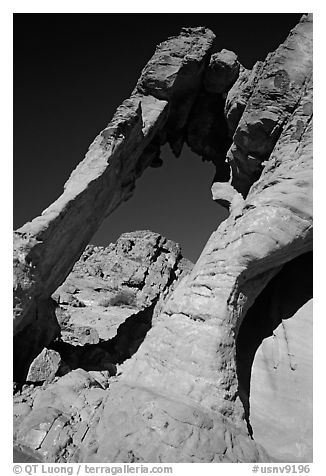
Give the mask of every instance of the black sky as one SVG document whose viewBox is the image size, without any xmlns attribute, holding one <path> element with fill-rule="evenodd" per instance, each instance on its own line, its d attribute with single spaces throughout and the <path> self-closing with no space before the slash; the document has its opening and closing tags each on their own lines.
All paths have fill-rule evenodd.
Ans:
<svg viewBox="0 0 326 476">
<path fill-rule="evenodd" d="M 106 126 L 118 105 L 130 95 L 142 69 L 153 53 L 156 45 L 170 36 L 178 34 L 182 26 L 208 26 L 217 36 L 218 47 L 234 50 L 245 67 L 250 68 L 258 60 L 262 60 L 281 43 L 300 18 L 302 14 L 184 14 L 104 14 L 14 14 L 14 229 L 19 227 L 36 216 L 61 194 L 64 183 L 77 164 L 82 159 L 95 136 Z M 195 260 L 211 232 L 226 215 L 210 198 L 210 186 L 214 171 L 210 164 L 204 163 L 186 148 L 179 159 L 174 159 L 166 146 L 162 155 L 164 162 L 162 169 L 149 169 L 138 182 L 134 197 L 112 214 L 93 238 L 92 243 L 105 244 L 114 241 L 122 232 L 140 229 L 152 229 L 182 244 L 184 255 Z"/>
</svg>

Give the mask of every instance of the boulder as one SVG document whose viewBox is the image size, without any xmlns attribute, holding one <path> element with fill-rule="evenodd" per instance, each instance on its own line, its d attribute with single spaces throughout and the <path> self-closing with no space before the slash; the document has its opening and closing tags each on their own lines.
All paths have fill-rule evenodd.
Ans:
<svg viewBox="0 0 326 476">
<path fill-rule="evenodd" d="M 208 93 L 217 94 L 222 94 L 228 91 L 236 80 L 238 76 L 240 68 L 240 64 L 235 53 L 226 49 L 222 49 L 219 53 L 215 53 L 211 56 L 209 65 L 205 72 L 204 83 L 204 87 Z"/>
<path fill-rule="evenodd" d="M 38 382 L 51 381 L 54 377 L 59 368 L 61 360 L 60 354 L 53 350 L 44 348 L 40 354 L 36 357 L 30 366 L 26 379 L 29 382 Z"/>
</svg>

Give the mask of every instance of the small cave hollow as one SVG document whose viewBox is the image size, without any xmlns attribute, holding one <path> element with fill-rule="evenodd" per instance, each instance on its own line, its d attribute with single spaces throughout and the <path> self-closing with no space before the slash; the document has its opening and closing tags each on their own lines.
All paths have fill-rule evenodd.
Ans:
<svg viewBox="0 0 326 476">
<path fill-rule="evenodd" d="M 254 437 L 255 429 L 252 425 L 250 409 L 252 371 L 256 354 L 264 339 L 274 336 L 274 332 L 281 323 L 293 317 L 313 296 L 313 253 L 309 252 L 301 255 L 284 265 L 280 271 L 268 284 L 256 299 L 254 303 L 248 311 L 240 327 L 236 343 L 236 353 L 237 373 L 239 388 L 239 396 L 243 404 L 249 433 Z M 269 430 L 266 424 L 266 433 Z"/>
<path fill-rule="evenodd" d="M 127 318 L 118 328 L 116 336 L 107 341 L 102 341 L 97 344 L 73 345 L 58 339 L 51 344 L 50 348 L 59 352 L 62 359 L 62 364 L 58 372 L 60 376 L 74 369 L 81 368 L 87 371 L 93 370 L 98 371 L 109 371 L 110 375 L 115 375 L 117 371 L 116 364 L 120 365 L 135 354 L 145 338 L 152 325 L 152 318 L 155 304 L 152 305 Z"/>
</svg>

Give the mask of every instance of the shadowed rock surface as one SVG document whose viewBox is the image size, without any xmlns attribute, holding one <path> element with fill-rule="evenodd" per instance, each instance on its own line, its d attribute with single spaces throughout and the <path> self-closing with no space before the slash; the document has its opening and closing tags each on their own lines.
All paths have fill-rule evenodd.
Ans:
<svg viewBox="0 0 326 476">
<path fill-rule="evenodd" d="M 308 301 L 305 305 L 296 312 L 290 320 L 286 319 L 278 326 L 271 337 L 265 339 L 256 354 L 252 369 L 251 386 L 251 415 L 250 419 L 254 432 L 254 439 L 263 445 L 279 461 L 312 461 L 312 445 L 313 441 L 312 426 L 313 411 L 312 406 L 313 399 L 312 386 L 312 301 Z"/>
<path fill-rule="evenodd" d="M 60 198 L 39 217 L 15 232 L 14 262 L 15 280 L 15 369 L 18 382 L 15 394 L 15 444 L 49 462 L 206 462 L 311 461 L 311 314 L 307 302 L 311 300 L 312 226 L 312 15 L 305 15 L 283 44 L 250 71 L 245 70 L 231 51 L 214 51 L 214 34 L 205 28 L 184 28 L 180 35 L 161 44 L 143 71 L 132 96 L 123 103 L 106 129 L 95 139 L 86 156 L 71 175 Z M 131 195 L 136 179 L 147 165 L 159 166 L 160 146 L 168 141 L 177 156 L 184 141 L 205 160 L 211 160 L 217 168 L 212 187 L 212 198 L 229 208 L 230 216 L 212 233 L 195 266 L 182 259 L 179 246 L 149 231 L 124 234 L 113 246 L 84 248 L 104 217 Z M 44 354 L 61 358 L 57 372 Z M 292 387 L 303 393 L 299 403 L 290 392 Z M 30 368 L 37 377 L 32 383 L 25 380 Z M 299 352 L 303 339 L 308 350 Z"/>
<path fill-rule="evenodd" d="M 312 77 L 312 16 L 304 16 L 301 21 L 292 31 L 284 43 L 274 52 L 269 54 L 264 62 L 256 64 L 251 72 L 243 72 L 239 79 L 234 85 L 226 102 L 226 117 L 233 135 L 233 142 L 227 154 L 227 159 L 232 169 L 232 185 L 243 194 L 247 195 L 251 186 L 261 174 L 263 162 L 268 159 L 274 147 L 292 115 L 296 113 L 299 103 L 305 95 Z M 296 122 L 296 131 L 300 135 L 305 128 L 304 123 Z M 305 114 L 310 117 L 312 113 L 311 103 L 308 99 Z"/>
</svg>

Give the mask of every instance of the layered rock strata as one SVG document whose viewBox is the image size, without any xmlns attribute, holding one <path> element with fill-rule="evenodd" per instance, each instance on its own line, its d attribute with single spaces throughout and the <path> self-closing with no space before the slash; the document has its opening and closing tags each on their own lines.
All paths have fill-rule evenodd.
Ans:
<svg viewBox="0 0 326 476">
<path fill-rule="evenodd" d="M 312 16 L 306 15 L 283 44 L 249 72 L 239 65 L 235 56 L 225 51 L 212 57 L 213 34 L 204 28 L 184 29 L 180 36 L 162 43 L 144 70 L 131 98 L 120 107 L 112 122 L 93 143 L 85 159 L 71 175 L 63 195 L 39 217 L 16 232 L 15 261 L 16 277 L 16 332 L 35 326 L 36 310 L 44 323 L 51 322 L 39 308 L 64 280 L 103 217 L 130 195 L 136 177 L 146 165 L 159 163 L 159 146 L 168 140 L 177 156 L 185 139 L 193 150 L 217 166 L 212 190 L 213 198 L 229 208 L 231 214 L 210 237 L 194 267 L 159 304 L 142 344 L 121 361 L 115 376 L 107 362 L 110 385 L 103 384 L 108 375 L 96 378 L 87 371 L 70 365 L 66 373 L 31 396 L 27 387 L 31 411 L 24 406 L 22 412 L 28 414 L 18 425 L 17 440 L 50 460 L 108 462 L 248 462 L 281 460 L 310 461 L 311 445 L 301 446 L 306 434 L 310 435 L 311 418 L 302 426 L 286 419 L 279 421 L 280 433 L 297 438 L 297 445 L 283 438 L 284 451 L 261 434 L 262 422 L 273 426 L 273 418 L 260 411 L 263 406 L 251 393 L 255 387 L 255 351 L 259 370 L 260 346 L 267 333 L 279 334 L 278 325 L 290 330 L 286 343 L 296 342 L 296 327 L 285 324 L 305 302 L 292 302 L 288 293 L 274 292 L 277 283 L 304 259 L 303 272 L 311 262 L 312 240 Z M 266 323 L 256 336 L 249 334 L 247 348 L 242 341 L 246 327 L 250 329 L 250 309 L 254 318 Z M 52 341 L 57 332 L 42 334 L 42 324 L 37 341 L 26 351 L 31 355 Z M 262 378 L 274 385 L 277 397 L 284 393 L 284 372 Z M 137 298 L 154 313 L 151 288 L 145 286 L 146 296 L 136 291 Z M 298 378 L 307 379 L 306 356 L 297 354 L 297 367 L 305 369 Z M 280 398 L 280 411 L 285 413 L 292 400 Z M 292 289 L 300 283 L 300 273 L 292 272 Z M 274 312 L 262 312 L 271 295 Z M 312 297 L 308 282 L 301 295 L 307 300 Z M 103 330 L 89 334 L 93 346 Z M 67 416 L 75 404 L 77 409 L 76 420 Z M 308 389 L 305 408 L 308 416 L 311 403 Z M 58 445 L 55 453 L 50 449 L 52 440 Z M 128 276 L 130 284 L 138 277 Z M 254 383 L 250 389 L 251 371 Z M 303 326 L 311 326 L 308 318 Z"/>
</svg>

